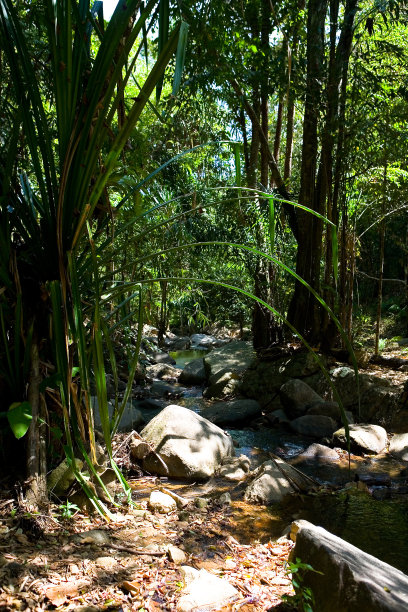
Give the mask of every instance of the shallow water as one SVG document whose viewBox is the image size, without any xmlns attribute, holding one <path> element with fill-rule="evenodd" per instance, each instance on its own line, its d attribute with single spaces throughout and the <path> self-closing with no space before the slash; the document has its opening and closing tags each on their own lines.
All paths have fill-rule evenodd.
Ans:
<svg viewBox="0 0 408 612">
<path fill-rule="evenodd" d="M 331 495 L 306 496 L 296 502 L 297 518 L 303 518 L 335 534 L 359 548 L 408 574 L 408 499 L 404 495 L 399 499 L 377 501 L 364 491 L 339 492 Z"/>
</svg>

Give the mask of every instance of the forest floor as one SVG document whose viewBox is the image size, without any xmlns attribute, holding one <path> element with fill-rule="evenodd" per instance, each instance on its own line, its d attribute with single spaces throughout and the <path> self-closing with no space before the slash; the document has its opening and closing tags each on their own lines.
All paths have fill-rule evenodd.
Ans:
<svg viewBox="0 0 408 612">
<path fill-rule="evenodd" d="M 286 563 L 293 543 L 283 538 L 277 542 L 253 539 L 251 543 L 241 543 L 231 507 L 211 504 L 204 510 L 189 505 L 186 513 L 152 514 L 147 509 L 147 499 L 138 501 L 136 508 L 124 507 L 109 523 L 97 515 L 90 515 L 78 511 L 69 519 L 61 519 L 62 506 L 50 506 L 49 512 L 43 515 L 34 515 L 17 508 L 15 499 L 3 492 L 0 502 L 0 610 L 38 611 L 55 609 L 94 612 L 105 610 L 152 612 L 176 610 L 184 585 L 181 565 L 205 570 L 227 581 L 237 589 L 238 595 L 224 607 L 199 606 L 194 612 L 208 612 L 212 610 L 258 612 L 274 609 L 292 609 L 282 603 L 282 595 L 294 595 Z M 154 486 L 153 478 L 141 478 L 133 481 L 132 487 Z"/>
</svg>

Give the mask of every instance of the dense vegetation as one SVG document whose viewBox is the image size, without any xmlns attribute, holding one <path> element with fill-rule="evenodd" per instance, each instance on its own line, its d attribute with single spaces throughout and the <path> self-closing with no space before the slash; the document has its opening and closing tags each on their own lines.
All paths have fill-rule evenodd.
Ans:
<svg viewBox="0 0 408 612">
<path fill-rule="evenodd" d="M 143 321 L 158 326 L 161 337 L 169 327 L 181 333 L 200 330 L 211 324 L 252 328 L 255 348 L 267 347 L 289 333 L 283 322 L 313 345 L 327 351 L 341 341 L 333 317 L 337 316 L 350 339 L 355 340 L 355 323 L 370 315 L 377 320 L 375 352 L 379 353 L 381 309 L 387 308 L 400 318 L 401 333 L 406 336 L 408 231 L 407 211 L 408 19 L 406 3 L 394 1 L 338 0 L 220 2 L 120 1 L 109 23 L 104 21 L 102 2 L 60 0 L 0 1 L 1 99 L 0 157 L 0 380 L 3 448 L 11 443 L 9 424 L 27 454 L 28 499 L 36 503 L 45 498 L 46 440 L 51 438 L 53 453 L 64 449 L 68 460 L 75 468 L 75 454 L 81 452 L 93 477 L 96 462 L 91 393 L 98 397 L 105 442 L 114 467 L 110 443 L 131 390 L 137 368 Z M 111 371 L 117 386 L 117 340 L 123 344 L 128 377 L 127 388 L 110 421 L 107 410 L 106 371 Z M 107 512 L 81 472 L 75 469 L 78 479 L 100 512 Z"/>
</svg>

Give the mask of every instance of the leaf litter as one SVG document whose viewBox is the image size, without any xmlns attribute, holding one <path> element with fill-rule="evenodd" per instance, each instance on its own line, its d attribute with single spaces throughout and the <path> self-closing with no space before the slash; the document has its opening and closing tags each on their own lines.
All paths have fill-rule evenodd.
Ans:
<svg viewBox="0 0 408 612">
<path fill-rule="evenodd" d="M 147 498 L 139 500 L 136 508 L 125 507 L 108 523 L 98 516 L 79 512 L 69 520 L 55 520 L 59 507 L 50 505 L 48 516 L 34 517 L 35 530 L 30 528 L 30 516 L 14 510 L 16 505 L 9 492 L 2 492 L 0 502 L 0 610 L 17 610 L 27 612 L 46 610 L 75 610 L 79 612 L 116 611 L 163 612 L 176 610 L 184 586 L 180 564 L 206 570 L 227 581 L 237 589 L 239 594 L 235 601 L 221 608 L 208 607 L 194 612 L 207 612 L 211 610 L 257 612 L 273 609 L 281 604 L 283 595 L 292 595 L 293 591 L 286 564 L 293 543 L 283 538 L 277 541 L 242 543 L 238 540 L 240 533 L 231 507 L 209 504 L 205 510 L 189 505 L 186 513 L 152 514 L 147 510 Z M 153 486 L 153 479 L 140 478 L 133 481 L 132 488 Z"/>
</svg>

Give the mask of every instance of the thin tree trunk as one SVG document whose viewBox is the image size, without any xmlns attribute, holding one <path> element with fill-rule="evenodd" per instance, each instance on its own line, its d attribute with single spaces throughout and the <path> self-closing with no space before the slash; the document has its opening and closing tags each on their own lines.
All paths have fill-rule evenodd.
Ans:
<svg viewBox="0 0 408 612">
<path fill-rule="evenodd" d="M 381 320 L 382 296 L 384 269 L 384 256 L 385 234 L 385 210 L 387 183 L 387 162 L 384 163 L 383 184 L 383 193 L 381 211 L 382 218 L 379 230 L 380 232 L 380 258 L 378 286 L 377 311 L 376 321 L 375 344 L 375 355 L 378 356 L 379 352 L 379 344 Z"/>
<path fill-rule="evenodd" d="M 289 192 L 290 190 L 290 182 L 292 171 L 293 144 L 294 138 L 294 127 L 295 105 L 294 94 L 291 88 L 290 90 L 287 111 L 286 136 L 285 151 L 284 174 L 284 182 Z"/>
<path fill-rule="evenodd" d="M 27 436 L 27 481 L 26 498 L 29 505 L 39 509 L 47 503 L 46 466 L 45 455 L 46 457 L 45 440 L 42 434 L 43 425 L 40 424 L 41 409 L 40 396 L 40 385 L 41 381 L 40 368 L 39 350 L 37 338 L 34 335 L 31 348 L 31 367 L 28 391 L 28 401 L 30 404 L 32 412 L 32 419 Z"/>
</svg>

